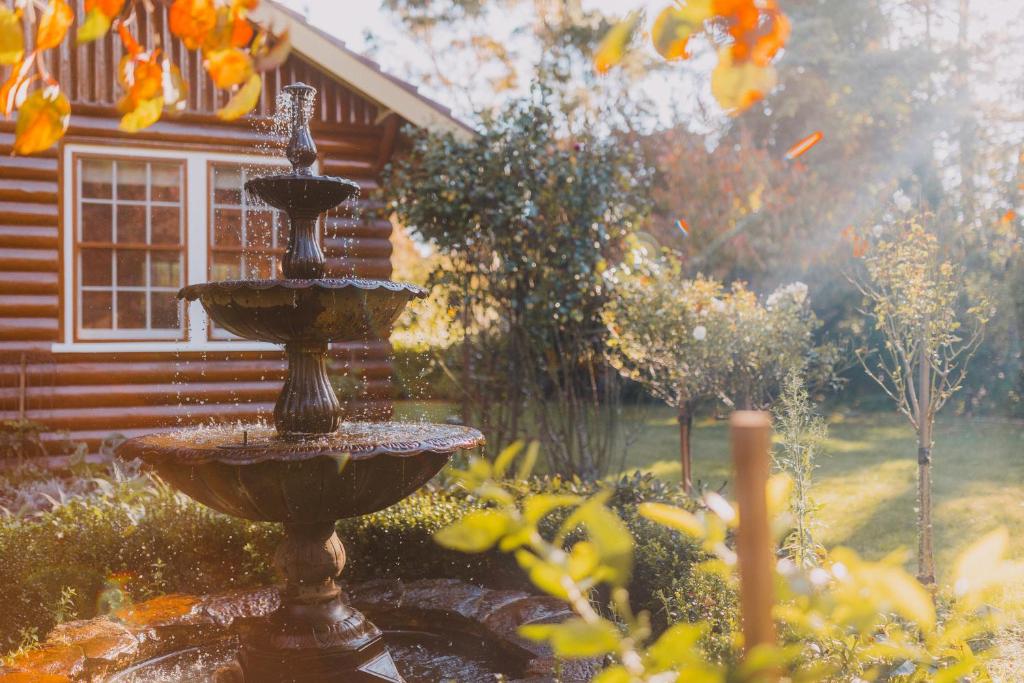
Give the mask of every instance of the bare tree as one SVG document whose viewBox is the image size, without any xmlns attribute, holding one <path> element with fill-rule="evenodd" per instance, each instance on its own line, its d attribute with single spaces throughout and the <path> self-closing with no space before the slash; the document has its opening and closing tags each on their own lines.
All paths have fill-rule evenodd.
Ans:
<svg viewBox="0 0 1024 683">
<path fill-rule="evenodd" d="M 853 280 L 867 300 L 866 314 L 874 321 L 874 327 L 882 340 L 878 349 L 860 348 L 857 355 L 867 374 L 883 389 L 914 428 L 918 442 L 918 576 L 923 583 L 934 583 L 931 472 L 934 422 L 936 414 L 963 385 L 969 362 L 981 343 L 985 327 L 992 313 L 991 306 L 982 295 L 967 291 L 962 269 L 942 257 L 937 238 L 925 228 L 920 220 L 898 221 L 864 257 L 866 275 Z"/>
</svg>

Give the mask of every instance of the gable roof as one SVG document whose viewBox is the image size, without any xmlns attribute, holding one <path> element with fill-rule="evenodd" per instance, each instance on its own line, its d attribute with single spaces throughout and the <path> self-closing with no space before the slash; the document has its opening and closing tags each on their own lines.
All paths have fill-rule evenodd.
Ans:
<svg viewBox="0 0 1024 683">
<path fill-rule="evenodd" d="M 414 125 L 438 132 L 449 132 L 457 137 L 465 139 L 475 134 L 473 128 L 453 116 L 449 109 L 418 92 L 416 87 L 382 71 L 377 63 L 347 48 L 344 42 L 312 25 L 296 12 L 273 0 L 262 0 L 253 16 L 256 20 L 277 30 L 288 28 L 294 50 L 324 71 L 379 105 L 397 114 Z"/>
</svg>

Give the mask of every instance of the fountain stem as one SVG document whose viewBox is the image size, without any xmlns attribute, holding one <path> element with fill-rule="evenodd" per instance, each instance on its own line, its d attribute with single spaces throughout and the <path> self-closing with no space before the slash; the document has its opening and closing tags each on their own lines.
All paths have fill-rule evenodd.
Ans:
<svg viewBox="0 0 1024 683">
<path fill-rule="evenodd" d="M 274 420 L 277 433 L 287 438 L 293 438 L 311 435 L 333 433 L 339 428 L 341 421 L 341 407 L 328 376 L 326 362 L 328 344 L 324 342 L 318 343 L 293 342 L 285 345 L 288 358 L 287 377 L 274 409 Z"/>
<path fill-rule="evenodd" d="M 346 557 L 344 548 L 336 532 L 334 522 L 309 524 L 285 524 L 285 538 L 277 549 L 274 562 L 276 567 L 286 580 L 285 595 L 288 600 L 304 604 L 313 604 L 330 600 L 338 596 L 340 591 L 335 581 L 344 568 Z"/>
</svg>

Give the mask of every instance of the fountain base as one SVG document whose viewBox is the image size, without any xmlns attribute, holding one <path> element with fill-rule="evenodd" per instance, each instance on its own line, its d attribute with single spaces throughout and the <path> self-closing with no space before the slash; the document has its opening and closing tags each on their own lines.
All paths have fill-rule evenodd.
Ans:
<svg viewBox="0 0 1024 683">
<path fill-rule="evenodd" d="M 243 627 L 242 642 L 235 675 L 220 677 L 229 680 L 233 679 L 249 683 L 327 683 L 331 682 L 374 683 L 383 681 L 398 683 L 403 681 L 385 644 L 382 633 L 359 612 L 347 605 L 340 596 L 325 603 L 313 605 L 285 604 L 269 617 Z"/>
</svg>

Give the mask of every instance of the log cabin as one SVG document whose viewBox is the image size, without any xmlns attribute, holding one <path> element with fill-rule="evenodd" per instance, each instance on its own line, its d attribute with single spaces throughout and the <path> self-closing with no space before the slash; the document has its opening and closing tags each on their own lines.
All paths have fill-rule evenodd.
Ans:
<svg viewBox="0 0 1024 683">
<path fill-rule="evenodd" d="M 289 28 L 293 49 L 284 65 L 264 74 L 264 90 L 256 110 L 240 121 L 224 124 L 213 115 L 229 96 L 213 87 L 198 58 L 168 34 L 166 4 L 136 17 L 139 42 L 165 45 L 190 84 L 186 110 L 135 134 L 121 133 L 115 104 L 121 95 L 114 73 L 123 49 L 112 37 L 79 47 L 71 39 L 46 58 L 73 105 L 69 131 L 57 147 L 33 157 L 12 156 L 13 122 L 0 123 L 0 336 L 0 420 L 28 420 L 45 426 L 42 441 L 52 454 L 84 442 L 93 451 L 111 434 L 132 435 L 186 424 L 257 419 L 269 415 L 283 379 L 283 353 L 275 346 L 233 338 L 210 324 L 200 305 L 180 303 L 175 294 L 185 284 L 219 279 L 278 276 L 287 220 L 251 203 L 240 188 L 250 174 L 287 162 L 280 156 L 267 156 L 265 137 L 280 87 L 301 80 L 320 91 L 311 125 L 319 150 L 319 172 L 357 180 L 363 190 L 354 210 L 343 210 L 324 219 L 324 242 L 331 274 L 386 278 L 391 274 L 391 225 L 375 192 L 405 124 L 467 136 L 473 133 L 442 107 L 271 0 L 263 0 L 255 18 L 276 30 Z M 370 418 L 388 414 L 392 383 L 388 341 L 383 339 L 365 344 L 332 346 L 331 363 L 352 380 L 351 415 Z M 78 18 L 83 16 L 83 0 L 73 0 Z"/>
</svg>

